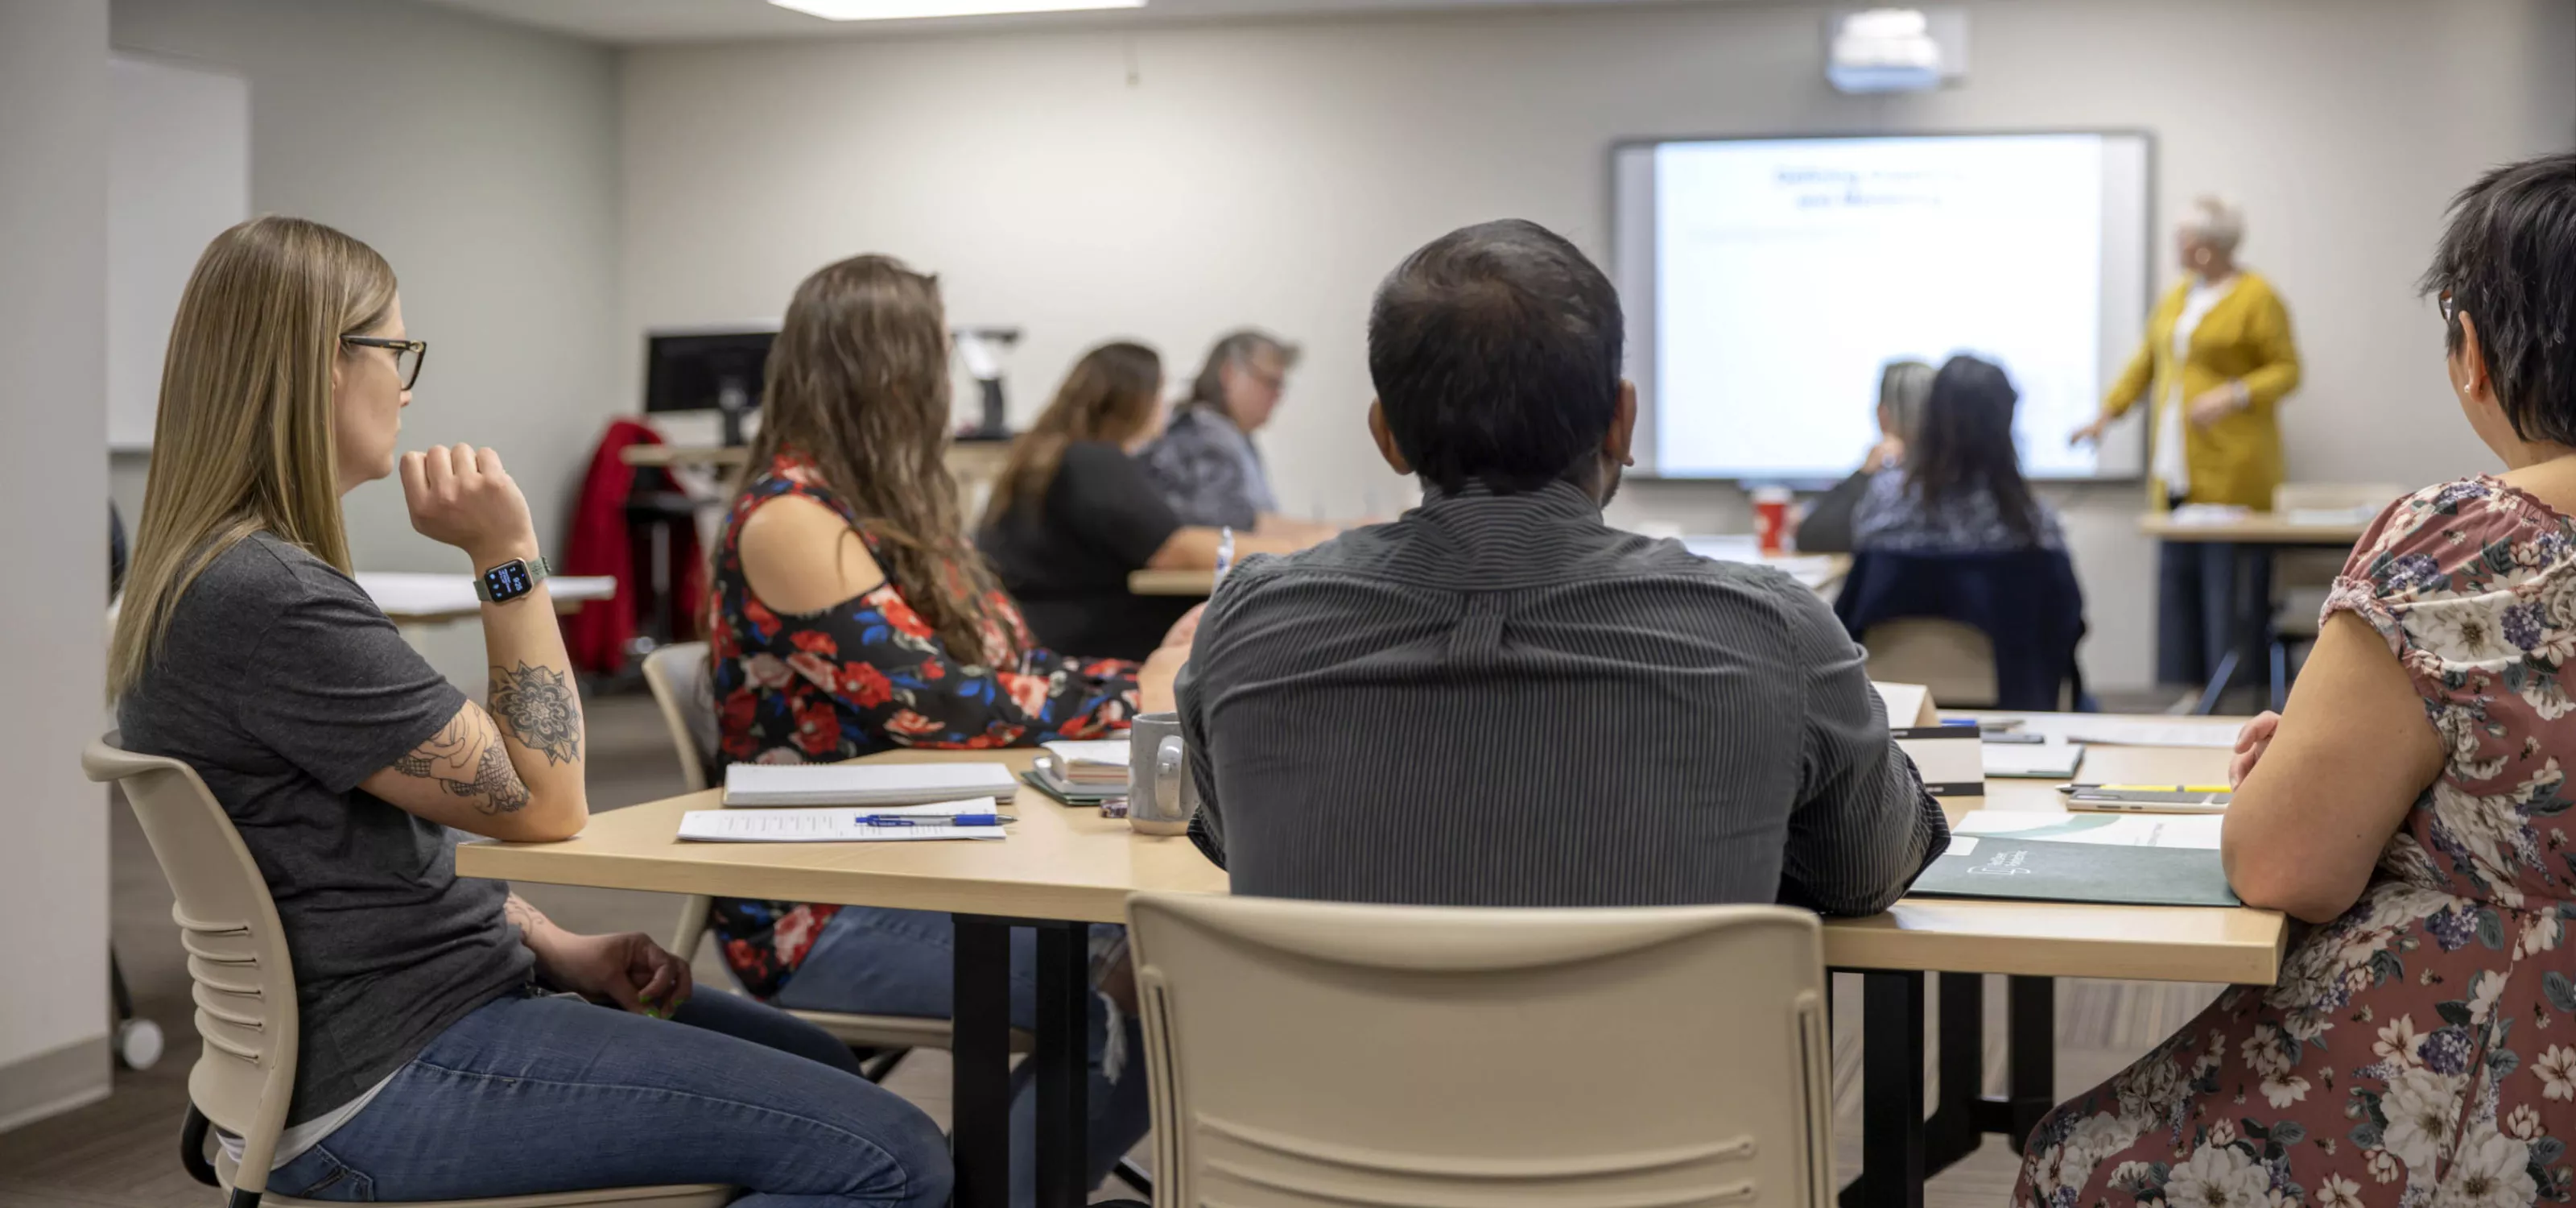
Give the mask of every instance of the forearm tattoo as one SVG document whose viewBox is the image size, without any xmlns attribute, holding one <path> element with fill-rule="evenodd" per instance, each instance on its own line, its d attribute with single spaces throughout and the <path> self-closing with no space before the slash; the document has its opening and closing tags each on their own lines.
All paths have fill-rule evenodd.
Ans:
<svg viewBox="0 0 2576 1208">
<path fill-rule="evenodd" d="M 491 667 L 490 712 L 523 747 L 544 753 L 550 765 L 580 761 L 583 733 L 578 698 L 565 672 L 521 662 L 515 670 Z"/>
<path fill-rule="evenodd" d="M 505 747 L 493 736 L 488 737 L 462 711 L 439 732 L 392 763 L 393 770 L 402 775 L 434 781 L 450 795 L 471 800 L 485 814 L 515 813 L 529 802 L 530 794 L 508 759 Z"/>
<path fill-rule="evenodd" d="M 523 935 L 531 934 L 550 921 L 541 912 L 514 892 L 505 899 L 504 909 L 506 918 L 521 929 Z"/>
</svg>

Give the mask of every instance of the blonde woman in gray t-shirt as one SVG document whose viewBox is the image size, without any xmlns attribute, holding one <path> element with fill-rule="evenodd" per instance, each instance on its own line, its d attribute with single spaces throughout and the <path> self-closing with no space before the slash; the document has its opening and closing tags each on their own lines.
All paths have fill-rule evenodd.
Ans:
<svg viewBox="0 0 2576 1208">
<path fill-rule="evenodd" d="M 566 839 L 586 824 L 583 719 L 525 500 L 493 451 L 464 445 L 396 454 L 401 417 L 427 351 L 408 331 L 390 267 L 368 246 L 318 223 L 268 216 L 223 232 L 202 256 L 180 303 L 166 357 L 151 476 L 110 670 L 124 746 L 189 762 L 232 818 L 275 897 L 295 967 L 302 1025 L 295 1094 L 270 1187 L 316 1200 L 451 1200 L 597 1187 L 709 1182 L 745 1187 L 751 1208 L 937 1205 L 952 1178 L 944 1141 L 924 1113 L 860 1077 L 848 1051 L 812 1026 L 730 994 L 692 995 L 687 965 L 639 933 L 591 937 L 565 932 L 497 882 L 457 878 L 452 853 L 461 832 L 512 840 Z M 398 471 L 414 529 L 467 554 L 483 588 L 490 705 L 477 705 L 425 664 L 350 577 L 340 496 Z"/>
</svg>

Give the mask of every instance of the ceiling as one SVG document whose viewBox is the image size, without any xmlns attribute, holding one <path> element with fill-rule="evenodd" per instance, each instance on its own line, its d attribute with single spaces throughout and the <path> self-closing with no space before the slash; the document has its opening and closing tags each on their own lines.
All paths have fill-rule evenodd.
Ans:
<svg viewBox="0 0 2576 1208">
<path fill-rule="evenodd" d="M 1620 0 L 1148 0 L 1147 8 L 902 21 L 833 22 L 772 5 L 765 0 L 431 0 L 440 4 L 508 22 L 546 29 L 613 44 L 629 44 L 883 34 L 938 29 L 1082 25 L 1106 26 L 1176 20 L 1203 21 L 1356 12 L 1391 12 L 1465 8 L 1530 7 L 1545 3 L 1614 3 Z"/>
</svg>

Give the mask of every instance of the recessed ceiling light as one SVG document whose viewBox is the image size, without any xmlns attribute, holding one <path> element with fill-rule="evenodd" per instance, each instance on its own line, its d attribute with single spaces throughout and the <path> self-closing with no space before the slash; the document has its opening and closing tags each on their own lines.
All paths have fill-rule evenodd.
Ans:
<svg viewBox="0 0 2576 1208">
<path fill-rule="evenodd" d="M 768 0 L 774 5 L 834 21 L 886 20 L 953 17 L 1042 12 L 1142 8 L 1148 0 Z"/>
</svg>

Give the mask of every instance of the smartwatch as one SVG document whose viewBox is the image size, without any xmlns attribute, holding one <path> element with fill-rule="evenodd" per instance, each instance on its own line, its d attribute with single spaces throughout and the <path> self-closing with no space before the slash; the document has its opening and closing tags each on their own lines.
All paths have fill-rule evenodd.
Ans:
<svg viewBox="0 0 2576 1208">
<path fill-rule="evenodd" d="M 552 574 L 552 569 L 543 557 L 532 559 L 512 559 L 483 571 L 474 578 L 474 586 L 478 598 L 487 603 L 504 604 L 525 596 Z"/>
</svg>

